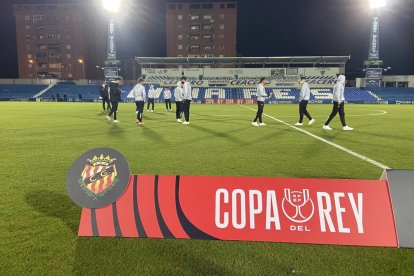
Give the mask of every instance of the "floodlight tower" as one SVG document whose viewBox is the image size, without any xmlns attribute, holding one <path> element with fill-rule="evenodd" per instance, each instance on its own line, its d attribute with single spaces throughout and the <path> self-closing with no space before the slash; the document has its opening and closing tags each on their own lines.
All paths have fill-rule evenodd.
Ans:
<svg viewBox="0 0 414 276">
<path fill-rule="evenodd" d="M 117 58 L 117 53 L 116 34 L 117 30 L 116 25 L 117 27 L 116 16 L 120 10 L 121 0 L 102 0 L 102 6 L 106 12 L 108 17 L 108 22 L 107 45 L 107 58 L 104 62 L 106 68 L 104 68 L 105 76 L 106 80 L 108 78 L 118 77 L 120 62 Z"/>
<path fill-rule="evenodd" d="M 386 0 L 369 0 L 370 6 L 374 13 L 372 21 L 370 40 L 368 56 L 368 59 L 364 62 L 364 66 L 366 70 L 366 77 L 365 86 L 372 87 L 380 87 L 382 79 L 382 68 L 383 62 L 379 56 L 379 49 L 380 19 L 380 10 L 387 6 Z"/>
</svg>

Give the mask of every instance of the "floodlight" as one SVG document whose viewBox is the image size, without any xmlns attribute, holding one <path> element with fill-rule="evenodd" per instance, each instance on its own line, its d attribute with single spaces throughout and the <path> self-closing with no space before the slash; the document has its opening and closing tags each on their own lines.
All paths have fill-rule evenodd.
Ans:
<svg viewBox="0 0 414 276">
<path fill-rule="evenodd" d="M 121 2 L 121 0 L 102 0 L 102 5 L 104 9 L 112 13 L 117 13 L 119 10 Z"/>
<path fill-rule="evenodd" d="M 370 0 L 370 7 L 373 9 L 379 9 L 385 7 L 387 5 L 386 0 Z"/>
<path fill-rule="evenodd" d="M 78 59 L 78 62 L 81 64 L 85 63 L 84 62 L 84 60 L 82 59 Z"/>
</svg>

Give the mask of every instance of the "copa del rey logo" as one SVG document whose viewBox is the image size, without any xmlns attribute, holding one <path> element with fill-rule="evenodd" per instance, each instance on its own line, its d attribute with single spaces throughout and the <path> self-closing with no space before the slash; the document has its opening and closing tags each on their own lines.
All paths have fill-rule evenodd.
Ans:
<svg viewBox="0 0 414 276">
<path fill-rule="evenodd" d="M 245 229 L 256 230 L 260 228 L 267 230 L 285 230 L 307 232 L 315 231 L 337 233 L 353 233 L 364 234 L 364 226 L 363 222 L 364 216 L 363 202 L 364 198 L 362 193 L 328 192 L 313 192 L 309 189 L 303 189 L 298 191 L 287 188 L 282 191 L 284 191 L 282 200 L 278 200 L 278 194 L 276 190 L 269 190 L 265 191 L 236 189 L 232 190 L 226 189 L 217 189 L 215 196 L 215 225 L 221 229 L 227 229 L 232 227 L 236 229 Z M 261 226 L 259 221 L 264 222 Z"/>
</svg>

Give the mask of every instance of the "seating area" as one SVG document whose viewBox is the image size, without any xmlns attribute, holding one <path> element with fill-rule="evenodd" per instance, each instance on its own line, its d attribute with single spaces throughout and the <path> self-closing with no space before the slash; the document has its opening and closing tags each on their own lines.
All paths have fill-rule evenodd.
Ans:
<svg viewBox="0 0 414 276">
<path fill-rule="evenodd" d="M 366 90 L 376 95 L 380 98 L 381 101 L 394 102 L 398 103 L 403 102 L 414 102 L 414 88 L 366 88 Z"/>
<path fill-rule="evenodd" d="M 46 85 L 17 85 L 19 84 L 11 85 L 7 85 L 1 84 L 0 87 L 0 100 L 10 100 L 27 99 L 31 98 L 38 93 L 47 87 Z"/>
<path fill-rule="evenodd" d="M 345 97 L 348 103 L 377 103 L 381 102 L 398 103 L 414 103 L 414 88 L 386 88 L 362 89 L 347 87 L 345 90 Z M 208 100 L 225 99 L 256 100 L 256 88 L 250 87 L 239 87 L 235 88 L 225 87 L 199 87 L 193 86 L 193 101 L 202 103 Z M 65 94 L 68 101 L 78 101 L 81 94 L 83 101 L 94 101 L 99 100 L 99 85 L 77 85 L 70 83 L 58 83 L 39 97 L 43 100 L 57 99 L 58 93 L 60 99 L 64 99 Z M 33 97 L 48 86 L 44 85 L 0 85 L 0 100 L 26 100 Z M 266 88 L 267 92 L 272 94 L 268 101 L 275 102 L 298 102 L 300 92 L 297 88 L 285 87 L 279 88 Z M 311 88 L 311 97 L 310 101 L 321 103 L 330 103 L 332 100 L 332 88 Z M 121 97 L 123 101 L 134 101 L 126 97 L 134 86 L 130 85 L 125 85 L 121 86 L 122 92 Z M 163 88 L 159 85 L 154 85 L 156 92 L 156 101 L 160 102 L 164 100 L 163 95 Z M 171 84 L 169 88 L 174 94 L 175 85 Z M 149 91 L 149 83 L 145 88 Z"/>
</svg>

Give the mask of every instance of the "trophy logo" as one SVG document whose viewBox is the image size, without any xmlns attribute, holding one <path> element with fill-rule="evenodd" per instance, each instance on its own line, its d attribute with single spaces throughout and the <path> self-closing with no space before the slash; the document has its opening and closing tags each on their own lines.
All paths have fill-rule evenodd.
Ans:
<svg viewBox="0 0 414 276">
<path fill-rule="evenodd" d="M 284 198 L 282 202 L 282 208 L 284 213 L 287 218 L 293 222 L 299 223 L 303 223 L 309 221 L 313 217 L 314 211 L 314 204 L 309 194 L 309 189 L 304 189 L 301 191 L 292 191 L 289 189 L 284 189 Z"/>
</svg>

